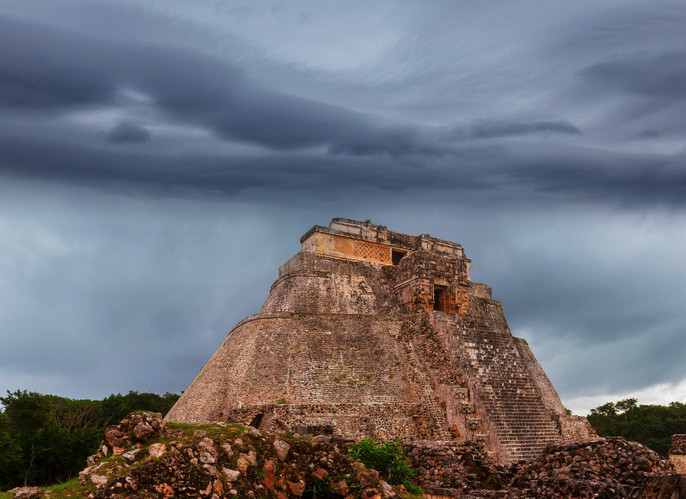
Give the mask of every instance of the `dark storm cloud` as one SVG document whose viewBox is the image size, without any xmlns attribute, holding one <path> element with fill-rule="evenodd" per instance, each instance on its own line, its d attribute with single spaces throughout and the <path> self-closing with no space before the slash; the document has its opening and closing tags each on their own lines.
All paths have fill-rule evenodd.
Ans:
<svg viewBox="0 0 686 499">
<path fill-rule="evenodd" d="M 649 129 L 644 129 L 646 130 L 642 130 L 636 134 L 637 137 L 643 139 L 649 139 L 658 138 L 662 135 L 657 130 Z"/>
<path fill-rule="evenodd" d="M 535 122 L 529 123 L 523 122 L 501 121 L 479 121 L 470 127 L 468 134 L 469 138 L 478 139 L 513 137 L 540 133 L 545 134 L 582 135 L 582 131 L 572 124 L 567 122 Z"/>
<path fill-rule="evenodd" d="M 150 99 L 151 105 L 179 122 L 208 128 L 227 140 L 245 141 L 281 151 L 318 146 L 328 147 L 333 154 L 442 154 L 447 149 L 435 141 L 427 140 L 411 127 L 390 127 L 378 124 L 369 116 L 336 106 L 262 88 L 258 83 L 248 80 L 240 69 L 224 61 L 179 49 L 142 47 L 134 44 L 113 43 L 86 35 L 79 36 L 51 28 L 0 17 L 0 45 L 11 48 L 0 53 L 0 104 L 7 109 L 41 111 L 65 111 L 76 108 L 110 105 L 122 99 L 122 93 L 134 90 Z"/>
<path fill-rule="evenodd" d="M 631 205 L 656 204 L 683 206 L 686 195 L 686 158 L 683 154 L 671 155 L 612 153 L 583 148 L 559 148 L 553 152 L 542 151 L 534 157 L 521 153 L 526 159 L 518 161 L 517 156 L 511 158 L 514 163 L 498 168 L 507 181 L 529 186 L 538 191 L 572 196 L 580 201 L 603 200 L 618 200 Z"/>
<path fill-rule="evenodd" d="M 367 160 L 291 153 L 287 156 L 269 157 L 228 157 L 218 153 L 176 153 L 171 155 L 150 150 L 106 149 L 95 143 L 76 143 L 42 137 L 17 136 L 9 134 L 0 134 L 0 150 L 3 154 L 0 171 L 10 175 L 94 186 L 101 189 L 140 189 L 152 194 L 173 193 L 202 194 L 230 196 L 250 188 L 260 188 L 282 195 L 297 194 L 305 190 L 312 189 L 324 195 L 342 192 L 356 186 L 364 185 L 385 190 L 402 191 L 420 186 L 439 188 L 446 185 L 445 168 L 427 170 L 413 165 L 400 165 L 388 159 L 380 158 L 371 163 Z M 460 189 L 476 188 L 488 179 L 481 177 L 475 177 L 460 183 Z M 458 172 L 451 172 L 448 177 L 449 181 Z"/>
<path fill-rule="evenodd" d="M 139 143 L 149 142 L 151 139 L 151 132 L 144 127 L 128 121 L 124 121 L 117 124 L 105 134 L 105 141 L 114 144 Z"/>
<path fill-rule="evenodd" d="M 13 48 L 0 54 L 0 103 L 5 109 L 62 112 L 85 107 L 95 108 L 120 104 L 128 91 L 136 91 L 147 98 L 151 107 L 162 111 L 178 122 L 207 128 L 226 140 L 254 143 L 276 150 L 290 150 L 323 146 L 333 155 L 443 156 L 454 152 L 454 147 L 444 139 L 457 140 L 524 136 L 537 133 L 579 135 L 581 130 L 567 122 L 479 121 L 468 127 L 449 131 L 412 125 L 387 125 L 371 116 L 336 106 L 267 89 L 247 78 L 241 69 L 224 61 L 179 49 L 145 47 L 133 44 L 117 43 L 0 17 L 0 45 Z M 134 131 L 131 124 L 121 124 L 107 135 L 108 141 L 115 143 L 146 141 L 146 133 L 140 128 Z"/>
<path fill-rule="evenodd" d="M 686 52 L 669 52 L 650 58 L 639 58 L 627 60 L 614 60 L 597 63 L 586 67 L 581 73 L 583 77 L 607 90 L 612 91 L 618 90 L 642 96 L 678 100 L 686 99 Z"/>
<path fill-rule="evenodd" d="M 555 195 L 568 200 L 617 202 L 628 205 L 658 205 L 683 206 L 686 201 L 686 160 L 683 155 L 629 154 L 604 152 L 582 147 L 562 149 L 548 147 L 546 142 L 523 143 L 516 147 L 456 148 L 450 156 L 420 161 L 398 161 L 388 157 L 369 158 L 326 156 L 304 153 L 291 153 L 285 156 L 227 156 L 221 152 L 183 153 L 123 148 L 104 148 L 96 142 L 78 142 L 26 135 L 0 122 L 0 149 L 3 153 L 0 171 L 8 174 L 95 186 L 102 189 L 134 188 L 153 193 L 181 193 L 231 196 L 254 187 L 285 197 L 313 189 L 321 195 L 337 195 L 360 186 L 395 192 L 404 192 L 421 189 L 421 196 L 430 197 L 437 192 L 471 193 L 480 196 L 496 196 L 495 205 L 506 204 L 512 200 L 537 195 Z"/>
</svg>

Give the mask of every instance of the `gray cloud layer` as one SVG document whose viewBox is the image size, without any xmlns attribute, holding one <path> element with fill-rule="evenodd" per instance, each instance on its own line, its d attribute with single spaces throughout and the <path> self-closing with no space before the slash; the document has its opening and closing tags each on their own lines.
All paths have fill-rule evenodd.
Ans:
<svg viewBox="0 0 686 499">
<path fill-rule="evenodd" d="M 580 134 L 578 127 L 566 122 L 479 121 L 463 132 L 442 133 L 436 129 L 414 125 L 385 125 L 372 116 L 340 107 L 267 89 L 246 77 L 243 71 L 224 61 L 180 49 L 143 47 L 135 44 L 115 43 L 89 36 L 74 34 L 0 17 L 0 44 L 17 48 L 0 56 L 0 104 L 9 110 L 64 111 L 76 108 L 115 105 L 126 91 L 141 92 L 149 101 L 150 107 L 181 123 L 207 128 L 226 140 L 244 141 L 279 150 L 289 150 L 325 146 L 332 154 L 361 155 L 389 154 L 393 157 L 407 155 L 441 155 L 452 152 L 452 147 L 438 137 L 474 139 L 523 136 L 537 133 Z"/>
<path fill-rule="evenodd" d="M 622 91 L 644 96 L 680 100 L 686 98 L 686 52 L 668 52 L 649 58 L 641 58 L 637 60 L 618 60 L 596 63 L 584 69 L 581 74 L 585 77 L 604 87 L 609 91 Z"/>
<path fill-rule="evenodd" d="M 25 0 L 0 6 L 0 155 L 4 237 L 0 265 L 6 324 L 0 336 L 9 353 L 0 365 L 7 387 L 98 394 L 97 383 L 74 388 L 75 380 L 91 372 L 106 391 L 139 388 L 156 368 L 167 373 L 149 388 L 182 390 L 233 322 L 257 308 L 279 264 L 297 250 L 297 237 L 311 225 L 335 216 L 370 218 L 400 231 L 435 234 L 464 243 L 479 273 L 504 303 L 514 331 L 527 337 L 564 395 L 615 393 L 683 380 L 683 292 L 678 284 L 684 231 L 686 102 L 685 9 L 677 2 L 623 2 L 599 11 L 595 2 L 581 1 L 571 9 L 543 2 L 476 4 L 346 3 L 346 7 L 316 3 L 166 2 L 139 3 Z M 136 354 L 132 362 L 152 366 L 113 381 L 117 359 L 103 351 L 136 340 L 148 354 Z M 69 344 L 69 362 L 50 361 L 52 351 Z M 202 330 L 197 351 L 187 345 Z M 156 349 L 162 339 L 169 340 L 166 351 Z"/>
<path fill-rule="evenodd" d="M 111 144 L 140 143 L 149 142 L 151 139 L 151 133 L 146 128 L 131 122 L 123 121 L 117 124 L 105 134 L 105 140 Z"/>
</svg>

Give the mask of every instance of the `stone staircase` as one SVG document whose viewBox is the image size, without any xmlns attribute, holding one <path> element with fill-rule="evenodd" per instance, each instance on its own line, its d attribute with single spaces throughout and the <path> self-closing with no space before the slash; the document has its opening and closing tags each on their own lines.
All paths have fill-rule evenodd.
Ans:
<svg viewBox="0 0 686 499">
<path fill-rule="evenodd" d="M 461 361 L 459 368 L 467 371 L 473 388 L 472 400 L 463 403 L 466 414 L 471 425 L 472 413 L 477 413 L 476 406 L 480 406 L 488 416 L 487 427 L 475 421 L 477 441 L 483 440 L 488 449 L 501 448 L 510 462 L 537 457 L 548 443 L 561 440 L 560 432 L 551 414 L 546 408 L 539 389 L 517 350 L 513 337 L 507 330 L 493 325 L 490 319 L 470 317 L 466 321 L 464 316 L 433 312 L 432 319 L 437 332 L 453 350 L 456 344 L 460 350 L 452 354 Z M 498 442 L 488 442 L 488 429 Z"/>
</svg>

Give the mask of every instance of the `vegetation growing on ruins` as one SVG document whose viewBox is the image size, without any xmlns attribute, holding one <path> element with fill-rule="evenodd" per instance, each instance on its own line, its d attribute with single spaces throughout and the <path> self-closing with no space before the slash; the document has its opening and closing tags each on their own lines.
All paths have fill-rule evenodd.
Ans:
<svg viewBox="0 0 686 499">
<path fill-rule="evenodd" d="M 637 441 L 650 448 L 665 458 L 668 454 L 672 434 L 679 434 L 686 433 L 686 404 L 679 402 L 672 402 L 668 406 L 658 405 L 638 405 L 635 397 L 614 402 L 609 402 L 591 410 L 588 420 L 600 436 L 621 436 L 629 440 Z"/>
<path fill-rule="evenodd" d="M 417 472 L 412 468 L 405 457 L 405 452 L 401 441 L 392 441 L 382 442 L 375 438 L 367 438 L 351 445 L 350 456 L 361 462 L 366 466 L 379 472 L 380 476 L 391 484 L 396 485 L 404 485 L 408 492 L 413 493 L 421 493 L 421 489 L 409 481 Z"/>
<path fill-rule="evenodd" d="M 169 393 L 161 395 L 131 391 L 127 395 L 113 394 L 100 401 L 88 400 L 74 400 L 62 397 L 18 390 L 0 398 L 4 409 L 0 410 L 0 490 L 11 488 L 25 483 L 43 485 L 69 480 L 83 468 L 87 456 L 94 453 L 102 439 L 102 432 L 105 427 L 117 422 L 133 411 L 148 410 L 165 414 L 180 396 Z"/>
</svg>

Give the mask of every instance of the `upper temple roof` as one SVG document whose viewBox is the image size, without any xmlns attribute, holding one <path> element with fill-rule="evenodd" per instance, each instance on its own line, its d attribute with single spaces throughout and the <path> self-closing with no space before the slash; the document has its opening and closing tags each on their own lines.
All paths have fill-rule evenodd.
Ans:
<svg viewBox="0 0 686 499">
<path fill-rule="evenodd" d="M 300 239 L 304 249 L 334 256 L 343 256 L 355 259 L 355 250 L 344 251 L 345 255 L 335 249 L 333 244 L 322 244 L 314 240 L 326 235 L 337 239 L 341 238 L 358 240 L 385 246 L 389 251 L 393 249 L 399 250 L 405 253 L 420 250 L 426 251 L 450 258 L 466 258 L 462 245 L 433 237 L 428 234 L 422 234 L 418 236 L 414 236 L 388 230 L 386 226 L 373 224 L 369 221 L 360 221 L 344 218 L 333 218 L 328 227 L 316 225 L 307 231 Z M 340 249 L 340 245 L 335 245 Z"/>
</svg>

